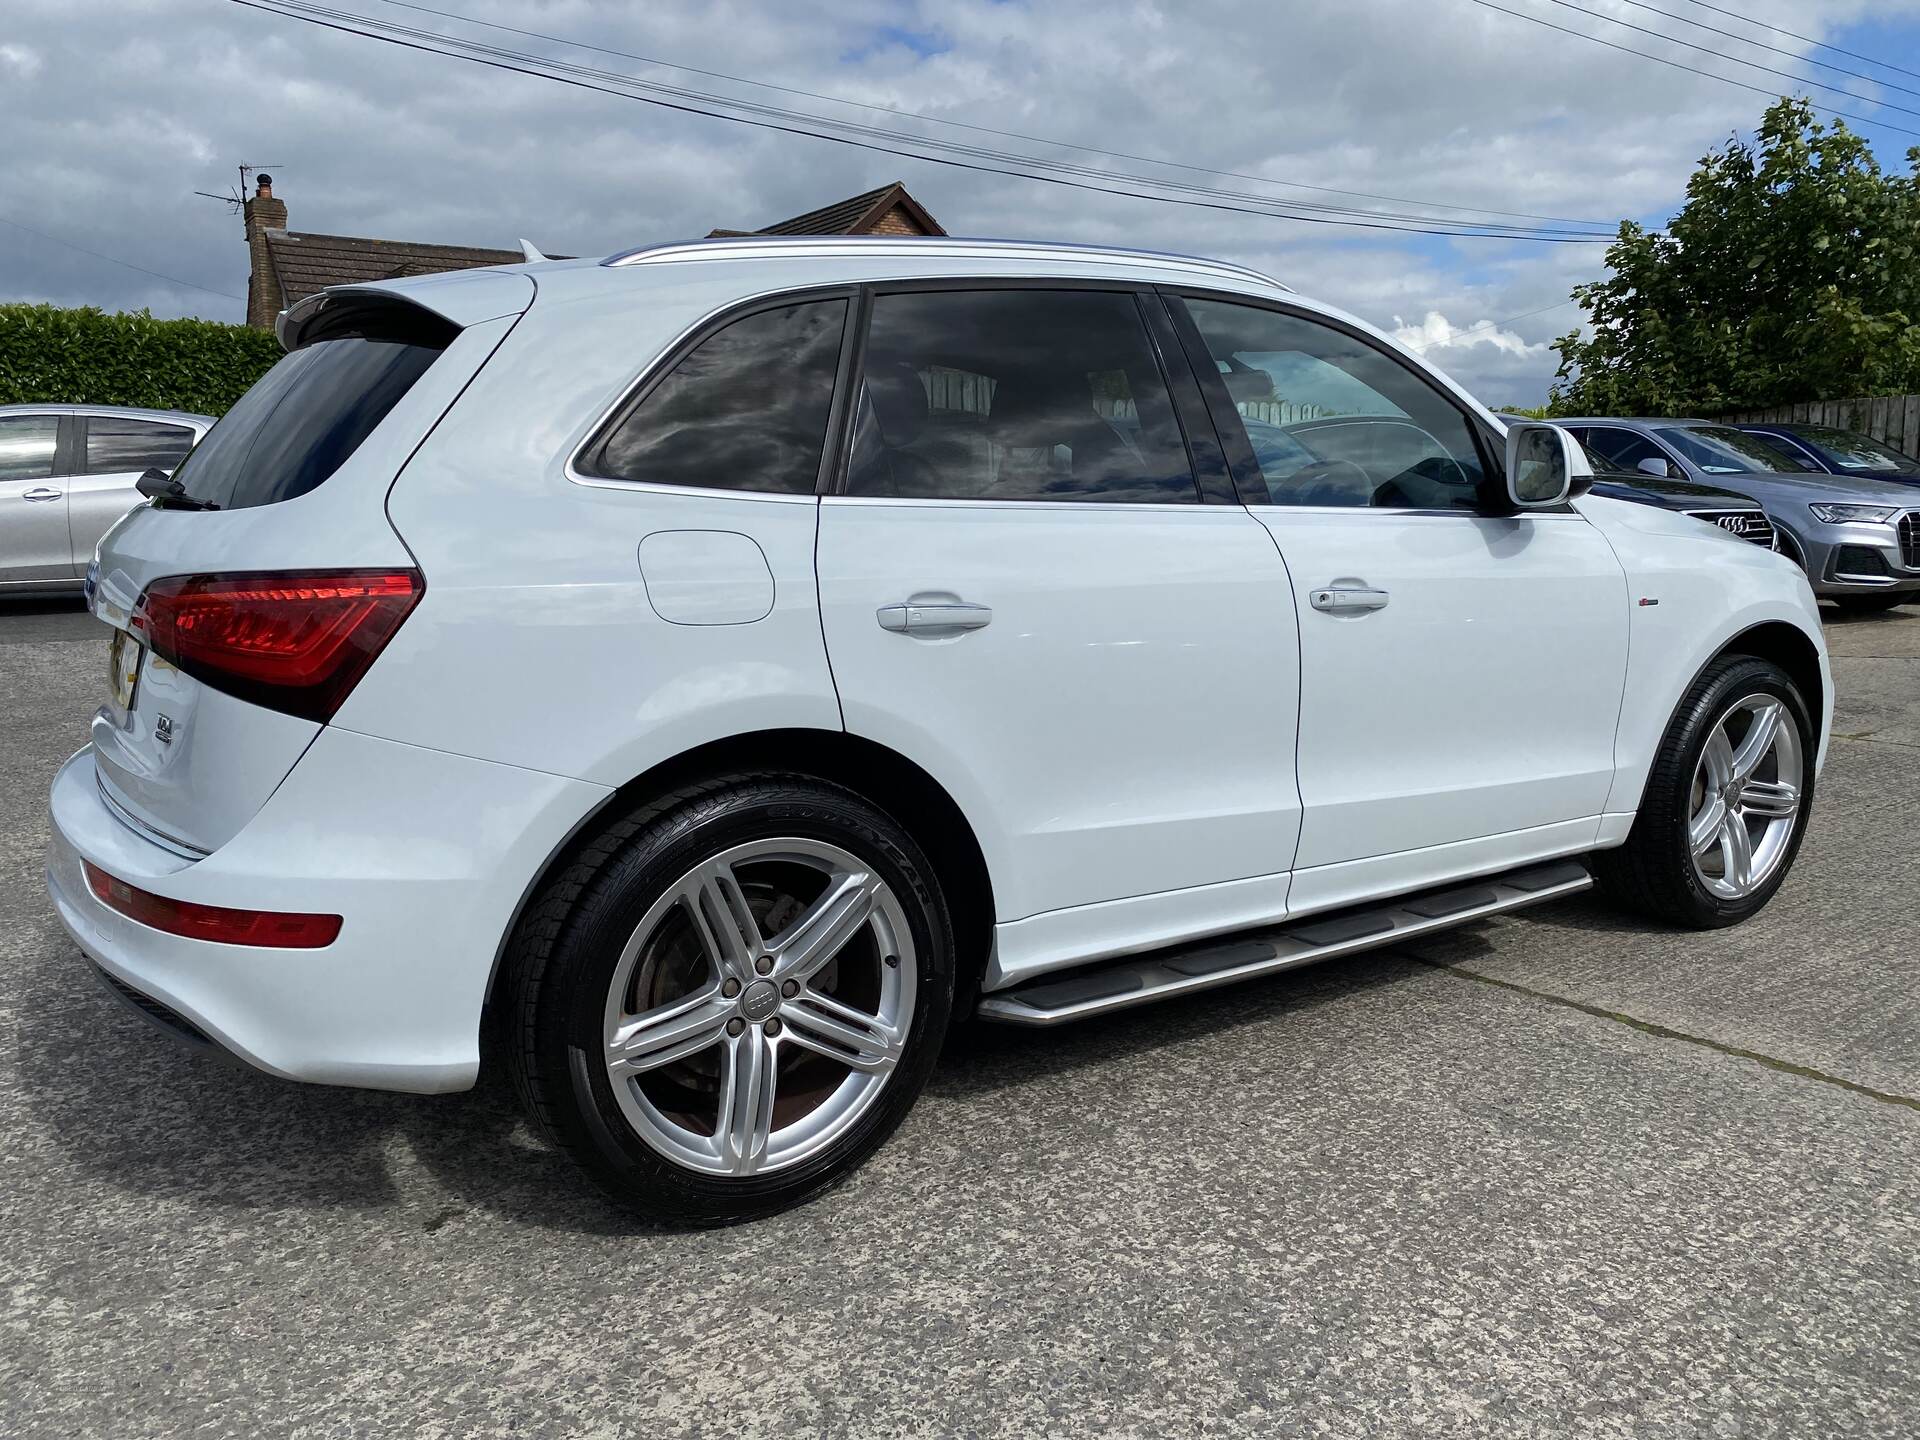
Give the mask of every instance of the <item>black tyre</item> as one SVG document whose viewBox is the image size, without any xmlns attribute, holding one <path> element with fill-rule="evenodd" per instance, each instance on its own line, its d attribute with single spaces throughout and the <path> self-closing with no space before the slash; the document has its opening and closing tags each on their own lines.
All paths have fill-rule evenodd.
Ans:
<svg viewBox="0 0 1920 1440">
<path fill-rule="evenodd" d="M 1884 592 L 1845 594 L 1829 597 L 1844 611 L 1855 613 L 1870 613 L 1888 610 L 1906 602 L 1920 600 L 1920 592 Z"/>
<path fill-rule="evenodd" d="M 1613 898 L 1634 909 L 1692 929 L 1737 924 L 1763 908 L 1784 880 L 1799 847 L 1812 808 L 1816 735 L 1807 702 L 1784 671 L 1769 661 L 1731 654 L 1712 663 L 1690 688 L 1664 735 L 1626 845 L 1593 856 L 1600 883 Z"/>
<path fill-rule="evenodd" d="M 851 1172 L 888 1137 L 922 1090 L 947 1030 L 954 994 L 954 945 L 946 905 L 922 851 L 896 821 L 847 790 L 809 777 L 764 774 L 726 777 L 669 795 L 606 827 L 529 907 L 508 952 L 509 1062 L 519 1094 L 536 1124 L 621 1202 L 650 1219 L 699 1227 L 754 1218 L 800 1202 Z"/>
</svg>

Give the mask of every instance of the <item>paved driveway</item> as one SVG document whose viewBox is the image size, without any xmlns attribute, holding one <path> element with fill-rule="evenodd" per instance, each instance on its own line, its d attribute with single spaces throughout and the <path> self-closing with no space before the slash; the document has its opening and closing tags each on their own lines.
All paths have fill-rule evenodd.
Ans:
<svg viewBox="0 0 1920 1440">
<path fill-rule="evenodd" d="M 1383 953 L 1047 1034 L 988 1030 L 955 1045 L 903 1131 L 850 1183 L 800 1212 L 718 1234 L 637 1232 L 527 1134 L 497 1089 L 429 1100 L 296 1087 L 182 1056 L 107 999 L 57 929 L 40 891 L 44 792 L 100 691 L 105 649 L 86 616 L 46 609 L 0 617 L 0 1136 L 0 1431 L 10 1435 L 1028 1435 L 1912 1435 L 1920 1408 L 1920 892 L 1920 611 L 1832 621 L 1840 731 L 1800 865 L 1774 906 L 1746 928 L 1704 936 L 1654 932 L 1582 899 Z"/>
</svg>

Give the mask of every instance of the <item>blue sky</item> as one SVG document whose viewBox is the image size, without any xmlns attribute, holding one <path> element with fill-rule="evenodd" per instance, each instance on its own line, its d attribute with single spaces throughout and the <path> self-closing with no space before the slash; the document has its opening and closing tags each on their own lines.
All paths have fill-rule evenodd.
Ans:
<svg viewBox="0 0 1920 1440">
<path fill-rule="evenodd" d="M 378 45 L 215 0 L 90 0 L 82 20 L 70 0 L 10 0 L 0 46 L 0 210 L 0 237 L 0 297 L 238 319 L 247 268 L 238 219 L 194 190 L 226 191 L 240 163 L 276 162 L 293 229 L 498 247 L 526 236 L 555 253 L 591 253 L 773 220 L 899 178 L 954 232 L 1071 239 L 1216 254 L 1256 265 L 1403 336 L 1495 404 L 1542 400 L 1556 362 L 1548 342 L 1580 320 L 1568 289 L 1601 273 L 1604 247 L 1387 235 L 1092 194 L 730 125 Z M 1751 131 L 1767 98 L 1578 40 L 1465 0 L 1221 0 L 1205 7 L 1144 0 L 821 0 L 804 8 L 750 0 L 635 5 L 613 0 L 431 0 L 438 9 L 644 56 L 655 65 L 504 35 L 376 0 L 334 0 L 350 10 L 682 86 L 1036 156 L 1293 200 L 1423 213 L 1440 204 L 1658 225 L 1674 208 L 1697 157 L 1736 129 Z M 1920 92 L 1920 0 L 1713 0 L 1717 4 L 1917 73 L 1875 72 Z M 1875 69 L 1685 0 L 1576 0 L 1584 9 L 1679 33 L 1646 4 L 1858 71 Z M 1109 159 L 938 126 L 957 121 L 1249 176 L 1395 198 L 1364 200 Z M 1707 68 L 1738 69 L 1540 0 L 1496 3 Z M 893 116 L 747 87 L 671 66 L 733 75 L 892 109 Z M 1920 119 L 1875 104 L 1920 105 L 1920 95 L 1887 90 L 1842 104 L 1920 131 Z M 1839 84 L 1841 77 L 1695 29 L 1695 41 Z M 1885 165 L 1902 168 L 1913 137 L 1865 127 Z M 1770 91 L 1786 82 L 1740 71 Z"/>
</svg>

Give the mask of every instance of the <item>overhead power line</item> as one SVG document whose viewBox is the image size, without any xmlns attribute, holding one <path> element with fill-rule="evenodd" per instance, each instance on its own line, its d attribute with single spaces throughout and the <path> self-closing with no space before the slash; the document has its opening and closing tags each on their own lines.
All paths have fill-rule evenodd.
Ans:
<svg viewBox="0 0 1920 1440">
<path fill-rule="evenodd" d="M 672 110 L 978 172 L 997 174 L 1087 191 L 1217 211 L 1347 227 L 1458 238 L 1527 240 L 1539 243 L 1605 243 L 1612 235 L 1402 215 L 1289 201 L 1080 166 L 891 131 L 658 84 L 633 77 L 384 22 L 364 15 L 291 0 L 230 0 L 237 5 L 389 45 L 546 80 Z"/>
<path fill-rule="evenodd" d="M 1920 71 L 1910 70 L 1862 53 L 1835 46 L 1823 41 L 1788 30 L 1769 21 L 1765 21 L 1700 0 L 1686 0 L 1686 2 L 1715 13 L 1742 20 L 1830 52 L 1914 78 L 1920 79 Z"/>
<path fill-rule="evenodd" d="M 1769 97 L 1777 97 L 1778 91 L 1706 70 L 1628 46 L 1487 0 L 1471 0 L 1471 3 L 1624 53 Z M 1877 126 L 1896 133 L 1920 137 L 1920 131 L 1911 130 L 1816 102 L 1810 101 L 1818 110 L 1860 123 Z"/>
<path fill-rule="evenodd" d="M 1765 41 L 1660 8 L 1643 0 L 1620 0 L 1623 3 L 1707 32 L 1718 35 L 1783 56 L 1802 64 L 1816 67 L 1904 94 L 1920 96 L 1920 91 L 1854 70 L 1809 57 L 1797 51 L 1773 45 Z M 1867 99 L 1872 97 L 1856 95 L 1856 98 Z M 397 0 L 385 0 L 385 3 L 397 3 Z"/>
<path fill-rule="evenodd" d="M 1587 8 L 1570 0 L 1546 0 L 1550 4 L 1598 20 L 1764 73 L 1789 80 L 1800 86 L 1808 86 L 1920 118 L 1920 110 L 1886 101 L 1879 101 L 1842 88 L 1737 56 Z M 1628 4 L 1639 0 L 1627 0 Z"/>
<path fill-rule="evenodd" d="M 753 79 L 479 19 L 403 0 L 378 0 L 382 4 L 482 28 L 764 90 L 936 125 L 1138 163 L 1145 163 L 1225 179 L 1237 179 L 1284 188 L 1435 210 L 1583 226 L 1607 226 L 1612 222 L 1469 206 L 1313 185 L 1256 174 L 1214 169 L 1187 163 L 991 127 Z"/>
<path fill-rule="evenodd" d="M 243 302 L 245 297 L 207 287 L 194 282 L 143 267 L 71 242 L 0 215 L 0 223 L 60 246 L 114 265 L 180 286 Z"/>
</svg>

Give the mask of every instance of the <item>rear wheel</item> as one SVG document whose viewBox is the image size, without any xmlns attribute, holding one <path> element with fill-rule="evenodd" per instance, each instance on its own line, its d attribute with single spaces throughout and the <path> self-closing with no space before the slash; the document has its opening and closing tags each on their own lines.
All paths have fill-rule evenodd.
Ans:
<svg viewBox="0 0 1920 1440">
<path fill-rule="evenodd" d="M 1920 592 L 1883 592 L 1846 594 L 1829 597 L 1844 611 L 1863 613 L 1884 611 L 1909 601 L 1920 600 Z"/>
<path fill-rule="evenodd" d="M 1633 908 L 1694 929 L 1736 924 L 1760 910 L 1784 881 L 1803 836 L 1812 801 L 1815 734 L 1806 702 L 1785 672 L 1766 660 L 1737 655 L 1721 657 L 1700 676 L 1677 712 L 1663 740 L 1626 845 L 1594 856 L 1597 874 L 1609 894 Z"/>
<path fill-rule="evenodd" d="M 800 776 L 730 778 L 671 796 L 608 828 L 546 892 L 519 931 L 510 959 L 518 1043 L 511 1050 L 517 1084 L 534 1120 L 622 1202 L 652 1218 L 696 1226 L 751 1218 L 799 1202 L 850 1172 L 888 1136 L 922 1089 L 946 1030 L 953 997 L 953 945 L 944 903 L 916 844 L 893 820 L 848 791 Z"/>
</svg>

